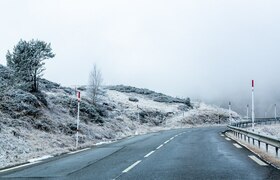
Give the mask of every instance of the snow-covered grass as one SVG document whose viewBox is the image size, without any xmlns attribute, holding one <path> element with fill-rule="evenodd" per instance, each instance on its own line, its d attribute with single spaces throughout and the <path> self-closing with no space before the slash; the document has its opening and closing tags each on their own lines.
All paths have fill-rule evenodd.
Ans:
<svg viewBox="0 0 280 180">
<path fill-rule="evenodd" d="M 260 134 L 261 134 L 274 137 L 279 139 L 280 141 L 280 124 L 273 124 L 269 125 L 256 125 L 254 129 L 254 131 Z M 251 130 L 251 128 L 246 128 L 249 130 Z"/>
<path fill-rule="evenodd" d="M 158 110 L 164 112 L 175 112 L 173 113 L 180 112 L 180 111 L 178 108 L 179 105 L 183 105 L 180 103 L 172 103 L 170 104 L 157 102 L 152 100 L 148 98 L 143 95 L 139 95 L 134 93 L 123 93 L 116 91 L 112 90 L 108 90 L 107 93 L 110 101 L 111 100 L 117 102 L 121 102 L 125 107 L 130 108 L 130 109 L 135 111 L 139 111 L 139 107 L 141 109 L 145 109 Z M 129 97 L 138 97 L 136 98 L 140 101 L 136 102 L 129 101 Z"/>
<path fill-rule="evenodd" d="M 204 103 L 195 103 L 194 105 L 194 109 L 191 110 L 185 113 L 185 117 L 182 118 L 181 122 L 184 124 L 189 124 L 193 125 L 202 124 L 228 124 L 229 122 L 229 111 L 225 109 L 217 107 L 218 106 L 211 106 Z M 232 121 L 240 120 L 240 116 L 235 112 L 231 111 L 230 114 L 231 112 Z"/>
</svg>

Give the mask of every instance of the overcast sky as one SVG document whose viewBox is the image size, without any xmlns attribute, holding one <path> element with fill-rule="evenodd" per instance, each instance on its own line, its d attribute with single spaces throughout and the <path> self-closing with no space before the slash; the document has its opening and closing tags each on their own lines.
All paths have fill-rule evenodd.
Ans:
<svg viewBox="0 0 280 180">
<path fill-rule="evenodd" d="M 67 0 L 0 0 L 0 64 L 6 64 L 5 55 L 20 39 L 29 40 L 33 38 L 50 42 L 56 57 L 46 61 L 45 78 L 66 85 L 87 84 L 89 73 L 94 63 L 101 69 L 105 84 L 123 84 L 146 88 L 176 96 L 185 97 L 210 101 L 227 100 L 235 101 L 244 99 L 250 101 L 250 93 L 251 79 L 256 79 L 256 92 L 260 103 L 270 99 L 266 106 L 270 106 L 273 102 L 274 97 L 280 89 L 280 77 L 278 71 L 280 67 L 280 0 L 169 0 Z"/>
</svg>

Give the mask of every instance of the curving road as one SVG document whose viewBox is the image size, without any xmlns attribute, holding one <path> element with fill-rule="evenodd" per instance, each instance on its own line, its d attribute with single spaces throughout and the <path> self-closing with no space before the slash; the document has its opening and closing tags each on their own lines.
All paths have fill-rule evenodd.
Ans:
<svg viewBox="0 0 280 180">
<path fill-rule="evenodd" d="M 263 179 L 280 179 L 280 171 L 260 160 L 249 151 L 229 139 L 219 134 L 226 129 L 223 127 L 212 127 L 210 128 L 200 128 L 182 129 L 158 132 L 126 139 L 122 140 L 118 142 L 89 149 L 73 154 L 68 154 L 42 161 L 36 162 L 31 165 L 7 171 L 0 171 L 0 179 L 71 179 L 76 180 L 91 179 L 118 179 L 122 180 L 131 179 L 157 179 L 161 180 L 168 179 Z"/>
</svg>

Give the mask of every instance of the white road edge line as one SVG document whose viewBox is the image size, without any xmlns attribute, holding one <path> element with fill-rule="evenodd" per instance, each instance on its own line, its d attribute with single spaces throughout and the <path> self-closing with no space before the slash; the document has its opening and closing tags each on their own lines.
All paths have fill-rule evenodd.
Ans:
<svg viewBox="0 0 280 180">
<path fill-rule="evenodd" d="M 77 151 L 67 153 L 69 154 L 76 154 L 76 153 L 84 151 L 89 149 L 91 148 L 86 148 L 84 149 L 79 150 Z"/>
<path fill-rule="evenodd" d="M 1 170 L 0 173 L 8 171 L 15 169 L 19 169 L 18 168 L 29 166 L 40 162 L 42 161 L 38 161 L 34 162 L 25 164 L 10 168 Z"/>
<path fill-rule="evenodd" d="M 46 155 L 41 157 L 28 160 L 28 162 L 32 163 L 35 162 L 40 161 L 50 158 L 54 157 L 51 155 Z"/>
<path fill-rule="evenodd" d="M 239 144 L 235 143 L 232 144 L 235 146 L 235 147 L 240 149 L 241 148 L 242 148 Z"/>
<path fill-rule="evenodd" d="M 230 141 L 232 140 L 228 138 L 224 138 L 228 141 Z"/>
<path fill-rule="evenodd" d="M 255 156 L 253 155 L 249 155 L 248 157 L 250 158 L 258 164 L 262 166 L 267 166 L 267 164 Z"/>
<path fill-rule="evenodd" d="M 148 157 L 156 151 L 151 151 L 151 152 L 145 155 L 144 158 L 147 158 Z"/>
<path fill-rule="evenodd" d="M 162 144 L 156 148 L 158 150 L 159 149 L 164 145 Z"/>
<path fill-rule="evenodd" d="M 137 161 L 133 164 L 127 168 L 123 171 L 122 172 L 122 173 L 126 173 L 132 169 L 142 161 L 140 160 Z"/>
</svg>

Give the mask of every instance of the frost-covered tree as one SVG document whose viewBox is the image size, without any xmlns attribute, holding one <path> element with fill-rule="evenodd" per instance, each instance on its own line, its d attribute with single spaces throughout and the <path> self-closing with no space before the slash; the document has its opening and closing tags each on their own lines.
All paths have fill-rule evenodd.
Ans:
<svg viewBox="0 0 280 180">
<path fill-rule="evenodd" d="M 43 41 L 37 40 L 32 40 L 30 41 L 20 40 L 16 46 L 14 46 L 13 52 L 8 51 L 6 57 L 7 62 L 7 66 L 14 71 L 14 82 L 22 88 L 29 91 L 34 92 L 38 92 L 38 79 L 42 76 L 42 72 L 45 70 L 44 65 L 45 65 L 44 60 L 55 57 L 55 55 L 52 51 L 51 44 Z"/>
<path fill-rule="evenodd" d="M 103 80 L 102 78 L 102 74 L 100 70 L 98 69 L 96 64 L 95 63 L 91 72 L 90 71 L 89 79 L 89 83 L 87 93 L 88 91 L 88 95 L 92 101 L 93 104 L 95 104 L 97 100 L 97 96 L 99 92 L 100 88 L 101 85 Z"/>
<path fill-rule="evenodd" d="M 13 72 L 8 68 L 0 64 L 0 92 L 2 95 L 4 91 L 10 88 L 12 88 L 13 82 Z"/>
</svg>

